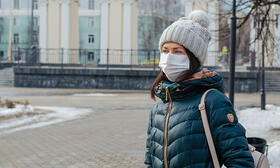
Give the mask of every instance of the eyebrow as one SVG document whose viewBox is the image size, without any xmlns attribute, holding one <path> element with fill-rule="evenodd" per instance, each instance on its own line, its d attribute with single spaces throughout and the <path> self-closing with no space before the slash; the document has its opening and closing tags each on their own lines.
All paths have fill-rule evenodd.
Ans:
<svg viewBox="0 0 280 168">
<path fill-rule="evenodd" d="M 176 50 L 177 49 L 183 49 L 179 47 L 175 47 L 177 48 L 172 48 Z M 167 47 L 163 47 L 165 49 L 169 49 Z"/>
</svg>

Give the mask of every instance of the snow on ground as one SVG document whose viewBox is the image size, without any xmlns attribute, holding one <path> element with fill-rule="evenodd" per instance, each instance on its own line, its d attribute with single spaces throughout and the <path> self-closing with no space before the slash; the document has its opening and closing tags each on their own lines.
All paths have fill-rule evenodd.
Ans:
<svg viewBox="0 0 280 168">
<path fill-rule="evenodd" d="M 15 107 L 17 108 L 0 108 L 0 119 L 3 118 L 7 118 L 19 115 L 24 115 L 33 114 L 37 113 L 33 110 L 35 109 L 30 105 L 23 105 L 19 104 Z"/>
<path fill-rule="evenodd" d="M 16 107 L 12 109 L 6 108 L 0 108 L 0 134 L 2 134 L 9 133 L 26 129 L 36 128 L 61 122 L 76 119 L 86 115 L 94 111 L 91 109 L 86 109 L 66 107 L 52 107 L 34 106 L 34 107 L 30 105 L 24 106 L 26 105 L 16 105 Z"/>
<path fill-rule="evenodd" d="M 280 154 L 280 107 L 279 107 L 272 105 L 266 105 L 266 110 L 260 110 L 260 108 L 250 108 L 242 110 L 238 112 L 238 117 L 239 121 L 246 129 L 247 138 L 248 137 L 258 137 L 266 139 L 269 146 L 268 151 L 268 157 L 270 164 L 271 168 L 280 168 L 280 158 L 279 160 Z"/>
<path fill-rule="evenodd" d="M 268 155 L 269 160 L 271 167 L 272 168 L 280 168 L 280 158 L 279 160 L 280 154 L 280 139 L 279 141 L 275 141 L 270 144 Z"/>
</svg>

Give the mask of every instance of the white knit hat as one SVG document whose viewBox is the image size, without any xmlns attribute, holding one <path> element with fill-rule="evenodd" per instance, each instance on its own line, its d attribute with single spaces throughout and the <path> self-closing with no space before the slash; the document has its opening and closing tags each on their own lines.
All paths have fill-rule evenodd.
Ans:
<svg viewBox="0 0 280 168">
<path fill-rule="evenodd" d="M 182 45 L 183 46 L 189 50 L 197 57 L 201 64 L 201 66 L 204 62 L 208 51 L 208 46 L 209 42 L 211 39 L 211 35 L 209 31 L 208 32 L 209 20 L 207 15 L 204 11 L 196 10 L 194 11 L 193 11 L 189 14 L 188 18 L 184 17 L 181 18 L 173 23 L 164 30 L 160 38 L 159 43 L 159 49 L 161 50 L 162 45 L 166 42 L 175 42 Z"/>
</svg>

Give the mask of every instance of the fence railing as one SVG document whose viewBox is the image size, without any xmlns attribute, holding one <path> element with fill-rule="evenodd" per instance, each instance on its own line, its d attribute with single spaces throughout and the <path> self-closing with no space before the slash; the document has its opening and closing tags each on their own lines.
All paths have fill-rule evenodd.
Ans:
<svg viewBox="0 0 280 168">
<path fill-rule="evenodd" d="M 19 48 L 12 51 L 12 62 L 21 65 L 29 65 L 40 66 L 59 66 L 63 67 L 72 66 L 84 67 L 117 68 L 151 68 L 155 70 L 158 68 L 160 53 L 158 50 L 132 50 L 100 49 L 43 49 L 35 48 L 31 49 Z"/>
<path fill-rule="evenodd" d="M 54 66 L 63 68 L 66 67 L 103 68 L 109 69 L 110 68 L 126 68 L 133 69 L 142 68 L 149 69 L 158 70 L 158 65 L 160 57 L 160 51 L 157 49 L 144 50 L 146 49 L 130 50 L 108 49 L 54 49 L 32 48 L 18 48 L 12 50 L 12 63 L 15 63 L 20 66 L 37 66 L 41 67 L 46 66 Z M 211 57 L 213 65 L 213 59 L 216 65 L 215 67 L 228 71 L 229 65 L 229 55 L 222 55 L 217 51 L 210 51 L 207 55 Z M 240 70 L 245 70 L 248 65 L 244 66 L 239 66 Z"/>
</svg>

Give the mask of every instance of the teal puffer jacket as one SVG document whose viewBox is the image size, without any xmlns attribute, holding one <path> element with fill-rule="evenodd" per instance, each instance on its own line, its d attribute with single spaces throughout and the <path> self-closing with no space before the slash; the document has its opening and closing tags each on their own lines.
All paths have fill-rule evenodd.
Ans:
<svg viewBox="0 0 280 168">
<path fill-rule="evenodd" d="M 181 84 L 164 82 L 163 86 L 158 86 L 155 91 L 157 96 L 162 100 L 154 105 L 150 113 L 150 117 L 147 134 L 148 134 L 146 145 L 145 163 L 148 167 L 157 168 L 212 168 L 213 166 L 211 155 L 209 151 L 203 127 L 200 113 L 198 107 L 203 93 L 210 88 L 214 88 L 218 89 L 209 92 L 206 97 L 206 109 L 215 146 L 220 164 L 224 164 L 228 168 L 253 168 L 254 164 L 252 156 L 248 148 L 248 144 L 245 135 L 245 130 L 238 120 L 235 112 L 230 101 L 224 94 L 223 78 L 218 74 L 213 77 L 189 81 Z"/>
</svg>

